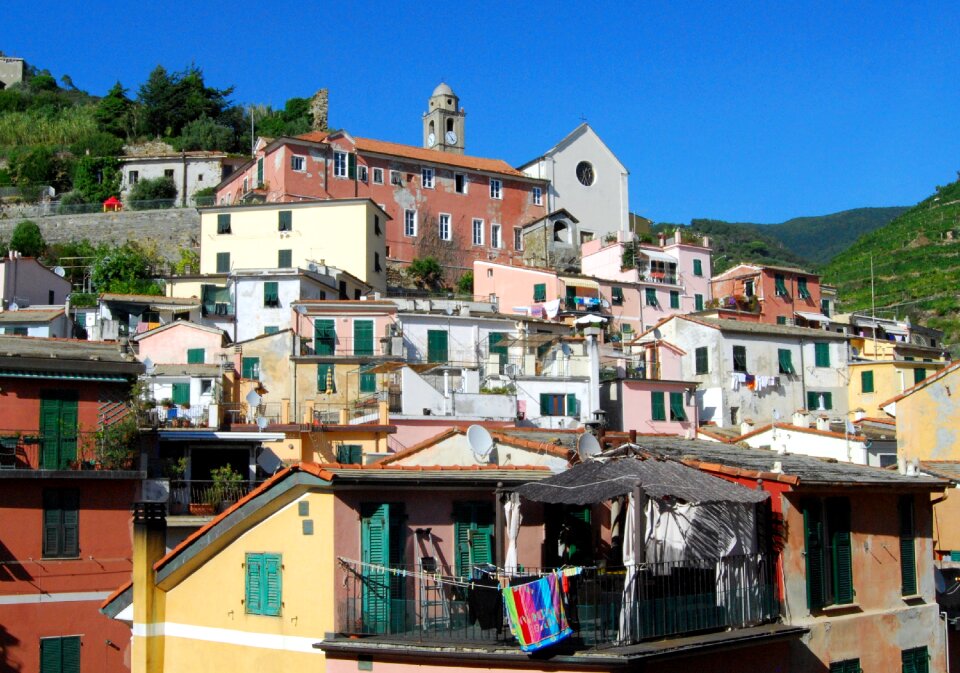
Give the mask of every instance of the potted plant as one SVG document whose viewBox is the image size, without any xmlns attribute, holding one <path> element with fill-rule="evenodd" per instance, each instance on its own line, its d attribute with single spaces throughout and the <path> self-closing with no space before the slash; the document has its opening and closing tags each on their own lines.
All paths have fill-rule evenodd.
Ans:
<svg viewBox="0 0 960 673">
<path fill-rule="evenodd" d="M 177 459 L 168 459 L 165 464 L 164 474 L 170 479 L 170 499 L 169 501 L 171 514 L 182 514 L 187 510 L 189 502 L 189 494 L 187 485 L 183 478 L 185 474 L 187 466 L 187 458 L 184 456 Z"/>
<path fill-rule="evenodd" d="M 229 465 L 224 465 L 211 471 L 213 483 L 208 495 L 207 502 L 222 511 L 227 508 L 238 499 L 242 476 Z"/>
</svg>

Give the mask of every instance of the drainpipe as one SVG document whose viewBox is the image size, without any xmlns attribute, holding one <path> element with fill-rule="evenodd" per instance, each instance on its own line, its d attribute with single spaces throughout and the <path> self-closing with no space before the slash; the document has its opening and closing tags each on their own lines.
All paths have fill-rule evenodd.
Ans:
<svg viewBox="0 0 960 673">
<path fill-rule="evenodd" d="M 599 365 L 600 360 L 598 338 L 600 333 L 600 329 L 596 327 L 589 327 L 584 330 L 584 334 L 587 339 L 587 344 L 590 366 L 589 378 L 590 380 L 589 401 L 590 406 L 587 418 L 593 418 L 594 412 L 600 408 L 599 394 L 600 388 Z"/>
<path fill-rule="evenodd" d="M 800 362 L 801 372 L 802 400 L 803 408 L 806 408 L 806 401 L 807 397 L 805 373 L 804 360 L 804 351 L 805 339 L 800 339 Z"/>
<path fill-rule="evenodd" d="M 184 149 L 181 152 L 183 174 L 182 172 L 182 180 L 181 201 L 182 207 L 186 207 L 187 203 L 187 163 Z"/>
</svg>

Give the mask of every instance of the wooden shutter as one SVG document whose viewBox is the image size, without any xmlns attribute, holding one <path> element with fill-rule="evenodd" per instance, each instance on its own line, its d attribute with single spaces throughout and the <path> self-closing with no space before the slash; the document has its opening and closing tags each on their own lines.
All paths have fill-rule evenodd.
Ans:
<svg viewBox="0 0 960 673">
<path fill-rule="evenodd" d="M 657 306 L 656 290 L 653 288 L 645 288 L 645 302 L 647 306 Z"/>
<path fill-rule="evenodd" d="M 229 273 L 230 269 L 230 252 L 222 252 L 216 254 L 216 273 Z"/>
<path fill-rule="evenodd" d="M 824 410 L 832 410 L 833 406 L 832 405 L 832 392 L 824 392 L 820 394 L 823 396 L 824 404 Z"/>
<path fill-rule="evenodd" d="M 292 231 L 292 211 L 278 211 L 278 231 Z"/>
<path fill-rule="evenodd" d="M 651 399 L 652 421 L 666 421 L 665 398 L 663 392 L 651 392 Z"/>
<path fill-rule="evenodd" d="M 695 294 L 695 311 L 703 311 L 704 307 L 703 294 Z"/>
<path fill-rule="evenodd" d="M 353 153 L 348 153 L 348 176 L 351 180 L 356 178 L 356 169 L 357 165 L 356 160 L 356 155 Z"/>
<path fill-rule="evenodd" d="M 900 496 L 898 503 L 898 509 L 900 524 L 900 561 L 902 588 L 902 596 L 910 596 L 917 594 L 918 589 L 917 582 L 916 554 L 915 545 L 914 504 L 913 496 Z"/>
<path fill-rule="evenodd" d="M 353 354 L 360 356 L 369 356 L 374 354 L 373 336 L 374 328 L 374 321 L 370 320 L 353 320 L 353 331 L 354 345 Z"/>
<path fill-rule="evenodd" d="M 579 404 L 575 394 L 570 393 L 566 395 L 566 416 L 579 416 Z"/>
<path fill-rule="evenodd" d="M 829 344 L 825 343 L 814 343 L 815 351 L 815 366 L 820 367 L 830 367 Z"/>
<path fill-rule="evenodd" d="M 792 354 L 790 350 L 786 349 L 778 349 L 779 373 L 784 374 L 794 374 L 795 372 L 792 362 Z"/>
<path fill-rule="evenodd" d="M 360 464 L 362 460 L 362 445 L 348 444 L 343 444 L 337 447 L 337 462 L 343 464 Z"/>
<path fill-rule="evenodd" d="M 314 347 L 316 355 L 333 355 L 335 348 L 335 341 L 336 337 L 335 328 L 335 321 L 331 319 L 316 319 L 314 322 Z"/>
<path fill-rule="evenodd" d="M 389 521 L 390 507 L 387 503 L 377 504 L 366 503 L 361 506 L 361 560 L 367 565 L 363 567 L 362 613 L 364 633 L 386 633 L 390 619 L 390 580 L 384 568 L 375 566 L 386 566 L 390 563 L 389 552 Z"/>
<path fill-rule="evenodd" d="M 256 187 L 262 187 L 264 182 L 264 161 L 262 157 L 257 161 L 257 182 Z"/>
<path fill-rule="evenodd" d="M 80 673 L 81 639 L 79 636 L 61 637 L 61 673 Z"/>
<path fill-rule="evenodd" d="M 499 346 L 500 342 L 507 338 L 507 333 L 497 332 L 491 332 L 488 336 L 488 349 L 489 353 L 498 355 L 499 364 L 502 366 L 506 363 L 508 355 L 508 348 L 505 346 Z"/>
<path fill-rule="evenodd" d="M 696 368 L 696 374 L 704 374 L 709 372 L 708 351 L 707 347 L 699 347 L 695 350 Z"/>
<path fill-rule="evenodd" d="M 292 250 L 288 249 L 283 249 L 278 251 L 278 268 L 292 268 Z"/>
<path fill-rule="evenodd" d="M 365 370 L 369 368 L 369 366 L 364 366 L 360 368 L 359 379 L 359 388 L 361 393 L 372 393 L 376 392 L 376 374 L 372 373 L 365 373 Z"/>
<path fill-rule="evenodd" d="M 40 641 L 40 673 L 62 673 L 61 669 L 62 653 L 62 638 L 42 638 Z"/>
<path fill-rule="evenodd" d="M 266 307 L 280 307 L 278 289 L 278 283 L 274 281 L 269 281 L 263 283 L 263 305 Z"/>
<path fill-rule="evenodd" d="M 683 393 L 671 392 L 670 395 L 670 402 L 671 420 L 678 421 L 686 421 L 686 416 L 683 404 Z"/>
<path fill-rule="evenodd" d="M 541 393 L 540 396 L 540 416 L 547 416 L 552 415 L 551 402 L 551 394 Z"/>
<path fill-rule="evenodd" d="M 246 612 L 252 614 L 263 614 L 263 578 L 264 554 L 248 554 L 246 555 L 245 572 L 245 602 Z"/>
<path fill-rule="evenodd" d="M 60 400 L 45 397 L 41 399 L 40 414 L 41 450 L 41 468 L 50 470 L 59 468 L 60 419 Z"/>
<path fill-rule="evenodd" d="M 913 381 L 915 385 L 923 381 L 926 377 L 926 372 L 925 368 L 915 368 L 913 371 Z"/>
<path fill-rule="evenodd" d="M 201 348 L 187 349 L 187 364 L 205 364 L 205 349 Z"/>
<path fill-rule="evenodd" d="M 818 409 L 819 405 L 819 394 L 814 391 L 807 391 L 807 410 L 814 410 Z"/>
<path fill-rule="evenodd" d="M 218 214 L 217 219 L 217 233 L 220 234 L 231 233 L 231 214 Z"/>
<path fill-rule="evenodd" d="M 811 499 L 803 503 L 806 569 L 807 604 L 810 610 L 815 610 L 821 608 L 825 605 L 825 557 L 823 541 L 823 532 L 822 509 L 821 501 L 817 499 Z"/>
<path fill-rule="evenodd" d="M 259 357 L 244 357 L 241 361 L 241 376 L 245 379 L 259 379 Z"/>
<path fill-rule="evenodd" d="M 455 548 L 454 553 L 457 575 L 462 576 L 470 576 L 475 565 L 494 563 L 494 515 L 492 507 L 486 503 L 455 503 L 453 512 Z"/>
<path fill-rule="evenodd" d="M 852 556 L 852 544 L 850 526 L 850 513 L 849 502 L 848 498 L 827 498 L 825 509 L 828 516 L 828 528 L 831 535 L 830 539 L 833 577 L 833 596 L 835 604 L 848 604 L 853 602 L 854 596 Z"/>
<path fill-rule="evenodd" d="M 929 660 L 926 647 L 914 648 L 902 651 L 902 669 L 903 673 L 928 673 L 929 669 Z"/>
<path fill-rule="evenodd" d="M 874 392 L 874 380 L 872 371 L 861 371 L 861 389 L 862 393 L 870 393 Z"/>
<path fill-rule="evenodd" d="M 175 405 L 179 405 L 188 404 L 190 401 L 190 383 L 172 383 L 172 400 Z"/>
<path fill-rule="evenodd" d="M 535 284 L 533 290 L 533 302 L 542 302 L 546 301 L 546 284 Z"/>
<path fill-rule="evenodd" d="M 79 547 L 79 493 L 75 490 L 65 490 L 60 492 L 61 529 L 60 548 L 60 556 L 67 557 L 78 557 L 80 552 Z"/>
<path fill-rule="evenodd" d="M 693 264 L 694 276 L 703 276 L 702 265 L 702 260 L 698 259 L 694 259 Z"/>
<path fill-rule="evenodd" d="M 282 600 L 282 569 L 281 554 L 263 554 L 263 596 L 262 603 L 264 615 L 273 616 L 279 616 L 281 612 Z"/>
<path fill-rule="evenodd" d="M 43 493 L 43 538 L 42 553 L 44 557 L 57 557 L 61 555 L 61 528 L 62 516 L 60 491 L 46 489 Z"/>
<path fill-rule="evenodd" d="M 77 440 L 79 424 L 78 400 L 75 393 L 69 399 L 60 399 L 60 416 L 59 420 L 60 434 L 58 450 L 59 454 L 59 469 L 66 469 L 69 462 L 77 459 Z"/>
<path fill-rule="evenodd" d="M 428 330 L 428 362 L 433 363 L 444 363 L 448 361 L 448 336 L 447 332 L 439 330 Z"/>
<path fill-rule="evenodd" d="M 670 308 L 675 309 L 680 309 L 680 295 L 678 291 L 673 291 L 673 289 L 670 293 Z"/>
</svg>

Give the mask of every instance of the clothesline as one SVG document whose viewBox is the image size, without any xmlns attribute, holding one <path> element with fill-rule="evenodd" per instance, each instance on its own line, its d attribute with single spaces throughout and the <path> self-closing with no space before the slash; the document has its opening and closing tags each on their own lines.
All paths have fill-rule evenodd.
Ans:
<svg viewBox="0 0 960 673">
<path fill-rule="evenodd" d="M 409 570 L 345 558 L 337 557 L 338 562 L 352 572 L 357 572 L 351 565 L 392 574 L 397 576 L 431 580 L 440 584 L 468 588 L 491 588 L 499 591 L 501 587 L 478 584 L 474 581 L 458 576 L 444 575 L 438 572 L 433 573 L 420 570 Z M 476 565 L 474 569 L 499 579 L 512 579 L 518 577 L 543 577 L 555 572 L 562 573 L 582 572 L 584 570 L 595 570 L 597 566 L 564 566 L 555 570 L 545 571 L 522 571 L 510 572 L 489 564 L 485 567 Z"/>
</svg>

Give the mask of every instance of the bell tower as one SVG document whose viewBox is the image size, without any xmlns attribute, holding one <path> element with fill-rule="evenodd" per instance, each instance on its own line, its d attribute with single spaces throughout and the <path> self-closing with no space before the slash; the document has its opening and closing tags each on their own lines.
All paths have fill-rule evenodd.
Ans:
<svg viewBox="0 0 960 673">
<path fill-rule="evenodd" d="M 428 110 L 423 116 L 423 144 L 425 148 L 460 154 L 464 154 L 465 111 L 460 108 L 459 99 L 449 86 L 445 83 L 441 82 L 434 90 L 428 101 Z"/>
</svg>

